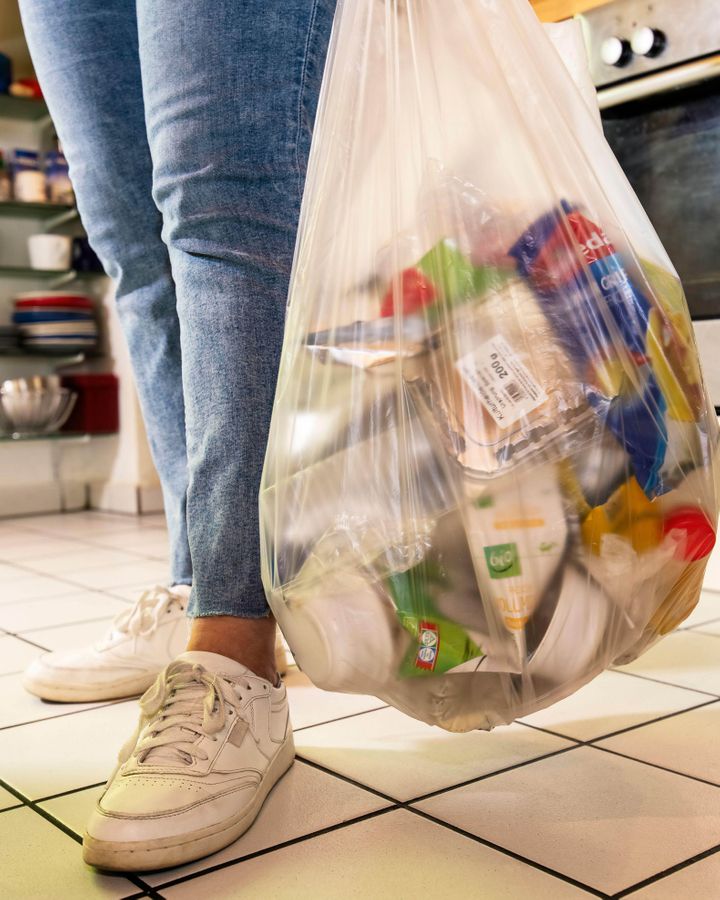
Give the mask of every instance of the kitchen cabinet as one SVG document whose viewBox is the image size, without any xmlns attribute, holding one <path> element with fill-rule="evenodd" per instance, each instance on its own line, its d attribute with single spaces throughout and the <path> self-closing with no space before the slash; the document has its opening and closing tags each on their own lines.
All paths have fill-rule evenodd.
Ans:
<svg viewBox="0 0 720 900">
<path fill-rule="evenodd" d="M 531 2 L 541 20 L 548 22 L 559 21 L 593 8 L 603 5 L 608 0 L 531 0 Z"/>
</svg>

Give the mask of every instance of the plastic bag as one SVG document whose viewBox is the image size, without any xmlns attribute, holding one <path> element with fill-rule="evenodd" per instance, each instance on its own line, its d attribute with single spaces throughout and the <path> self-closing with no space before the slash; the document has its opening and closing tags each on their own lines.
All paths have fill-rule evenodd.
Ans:
<svg viewBox="0 0 720 900">
<path fill-rule="evenodd" d="M 717 422 L 703 386 L 687 306 L 675 271 L 588 108 L 525 0 L 340 0 L 312 149 L 289 301 L 286 334 L 260 500 L 264 578 L 269 602 L 300 666 L 320 688 L 373 694 L 415 717 L 454 731 L 494 727 L 565 697 L 611 664 L 631 659 L 680 623 L 695 606 L 717 526 Z"/>
</svg>

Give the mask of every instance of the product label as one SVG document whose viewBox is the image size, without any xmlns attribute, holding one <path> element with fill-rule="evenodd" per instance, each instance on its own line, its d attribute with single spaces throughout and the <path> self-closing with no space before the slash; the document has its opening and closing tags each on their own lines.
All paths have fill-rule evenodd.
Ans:
<svg viewBox="0 0 720 900">
<path fill-rule="evenodd" d="M 482 403 L 499 427 L 508 428 L 546 402 L 548 397 L 504 337 L 498 335 L 483 344 L 477 349 L 458 360 L 454 365 L 463 379 L 473 393 Z"/>
<path fill-rule="evenodd" d="M 415 664 L 417 668 L 429 671 L 434 671 L 436 666 L 439 649 L 439 633 L 437 625 L 430 622 L 422 621 L 419 624 L 418 639 L 419 646 Z"/>
<path fill-rule="evenodd" d="M 519 576 L 521 573 L 520 560 L 517 545 L 513 543 L 484 547 L 484 552 L 487 566 L 491 578 L 495 580 Z"/>
</svg>

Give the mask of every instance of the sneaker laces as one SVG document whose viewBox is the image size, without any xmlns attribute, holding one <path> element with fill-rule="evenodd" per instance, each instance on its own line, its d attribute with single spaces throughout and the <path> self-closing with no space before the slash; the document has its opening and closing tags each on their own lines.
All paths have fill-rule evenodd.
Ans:
<svg viewBox="0 0 720 900">
<path fill-rule="evenodd" d="M 120 752 L 120 765 L 135 753 L 139 764 L 158 762 L 166 765 L 191 764 L 196 760 L 206 760 L 210 757 L 200 744 L 200 738 L 216 735 L 225 725 L 229 705 L 235 713 L 239 713 L 237 696 L 226 679 L 209 671 L 200 665 L 179 660 L 170 664 L 140 699 L 141 715 L 136 732 Z M 243 688 L 252 688 L 250 681 L 240 679 Z"/>
<path fill-rule="evenodd" d="M 121 637 L 147 637 L 155 631 L 165 613 L 175 605 L 184 612 L 185 606 L 185 599 L 165 586 L 158 585 L 142 593 L 138 599 L 130 608 L 119 613 L 114 619 L 109 633 L 100 646 L 106 646 L 113 643 Z"/>
</svg>

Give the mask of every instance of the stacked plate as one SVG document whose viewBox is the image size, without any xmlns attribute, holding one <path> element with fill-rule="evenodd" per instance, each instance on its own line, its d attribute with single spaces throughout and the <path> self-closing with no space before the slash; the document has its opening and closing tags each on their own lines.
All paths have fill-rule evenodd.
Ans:
<svg viewBox="0 0 720 900">
<path fill-rule="evenodd" d="M 19 330 L 23 347 L 34 352 L 50 355 L 93 351 L 97 348 L 98 334 L 94 301 L 90 297 L 73 292 L 47 291 L 19 294 L 14 300 L 13 321 Z"/>
</svg>

